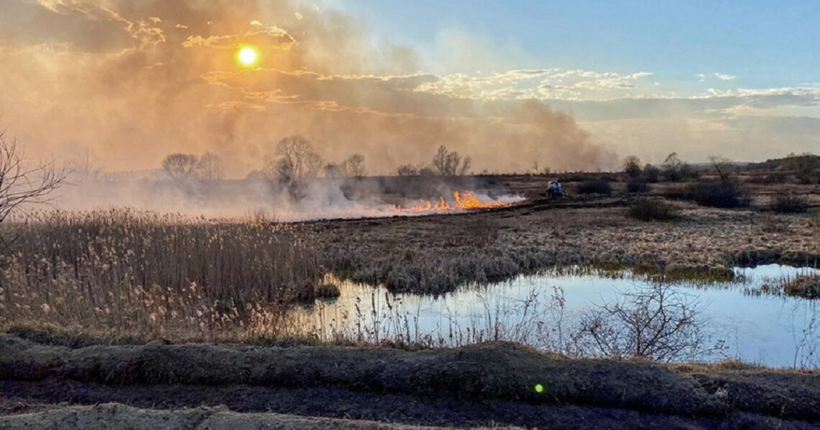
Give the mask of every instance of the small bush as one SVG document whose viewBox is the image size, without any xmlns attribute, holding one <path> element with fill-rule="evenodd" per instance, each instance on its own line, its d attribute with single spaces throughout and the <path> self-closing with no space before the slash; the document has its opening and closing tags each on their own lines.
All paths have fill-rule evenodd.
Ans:
<svg viewBox="0 0 820 430">
<path fill-rule="evenodd" d="M 610 184 L 606 181 L 602 180 L 587 180 L 578 185 L 577 190 L 578 194 L 597 194 L 610 195 L 612 191 Z"/>
<path fill-rule="evenodd" d="M 802 213 L 808 211 L 808 203 L 805 196 L 794 194 L 780 194 L 775 199 L 770 208 L 775 212 L 780 213 Z"/>
<path fill-rule="evenodd" d="M 652 221 L 672 221 L 678 219 L 680 216 L 680 212 L 678 208 L 674 206 L 659 200 L 644 200 L 639 202 L 630 208 L 628 213 L 630 217 L 638 220 L 647 222 Z"/>
<path fill-rule="evenodd" d="M 627 191 L 631 193 L 647 193 L 650 189 L 649 185 L 645 182 L 640 180 L 632 180 L 627 183 Z"/>
<path fill-rule="evenodd" d="M 736 183 L 731 181 L 725 182 L 706 182 L 696 183 L 682 189 L 674 189 L 667 192 L 666 197 L 671 198 L 694 201 L 700 205 L 709 207 L 724 208 L 742 208 L 750 206 L 751 202 L 751 198 L 748 192 Z"/>
<path fill-rule="evenodd" d="M 654 166 L 647 164 L 643 169 L 642 176 L 645 181 L 649 183 L 657 183 L 660 177 L 661 173 L 660 169 Z"/>
</svg>

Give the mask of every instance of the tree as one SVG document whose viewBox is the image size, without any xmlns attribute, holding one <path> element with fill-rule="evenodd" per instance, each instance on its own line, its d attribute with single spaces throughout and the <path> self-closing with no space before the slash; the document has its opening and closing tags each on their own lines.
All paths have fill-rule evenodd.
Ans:
<svg viewBox="0 0 820 430">
<path fill-rule="evenodd" d="M 419 169 L 411 164 L 405 164 L 398 167 L 396 172 L 398 176 L 419 176 Z"/>
<path fill-rule="evenodd" d="M 325 165 L 323 169 L 325 177 L 334 179 L 346 176 L 343 167 L 338 164 L 332 163 Z"/>
<path fill-rule="evenodd" d="M 684 169 L 684 164 L 679 158 L 675 151 L 667 156 L 663 163 L 663 172 L 665 179 L 671 182 L 679 182 L 682 178 L 682 173 Z"/>
<path fill-rule="evenodd" d="M 471 166 L 471 157 L 467 156 L 469 157 L 464 157 L 462 161 L 461 166 L 458 170 L 458 174 L 463 176 L 469 173 L 469 170 Z"/>
<path fill-rule="evenodd" d="M 104 169 L 96 164 L 88 151 L 85 151 L 80 159 L 71 163 L 70 169 L 73 175 L 75 175 L 85 180 L 96 180 L 101 178 L 104 174 Z"/>
<path fill-rule="evenodd" d="M 203 179 L 217 180 L 223 178 L 224 164 L 222 158 L 219 156 L 210 152 L 206 152 L 201 156 L 200 156 L 196 163 L 196 176 Z"/>
<path fill-rule="evenodd" d="M 623 163 L 623 168 L 625 173 L 631 178 L 637 178 L 641 175 L 642 171 L 641 164 L 641 160 L 637 156 L 631 155 L 626 157 Z"/>
<path fill-rule="evenodd" d="M 652 286 L 632 292 L 622 293 L 617 300 L 584 313 L 581 318 L 581 331 L 592 338 L 597 349 L 605 356 L 617 358 L 639 357 L 668 362 L 677 359 L 695 359 L 710 349 L 705 346 L 707 338 L 703 331 L 703 323 L 700 319 L 704 308 L 695 301 L 689 300 L 688 296 L 675 290 L 671 285 L 657 284 Z"/>
<path fill-rule="evenodd" d="M 63 169 L 58 169 L 51 163 L 40 163 L 31 165 L 26 160 L 24 148 L 20 146 L 16 139 L 5 140 L 4 133 L 0 132 L 0 224 L 7 219 L 9 215 L 22 208 L 27 204 L 40 204 L 47 203 L 46 196 L 61 186 L 67 177 L 67 171 Z"/>
<path fill-rule="evenodd" d="M 724 157 L 718 156 L 710 156 L 709 158 L 710 162 L 718 175 L 722 183 L 728 182 L 732 175 L 735 173 L 736 167 L 730 160 Z"/>
<path fill-rule="evenodd" d="M 446 147 L 442 145 L 438 149 L 432 160 L 432 165 L 439 175 L 448 176 L 463 175 L 467 173 L 471 164 L 471 158 L 469 157 L 464 158 L 456 151 L 449 152 Z"/>
<path fill-rule="evenodd" d="M 305 178 L 310 178 L 318 176 L 323 166 L 322 158 L 315 152 L 310 142 L 304 137 L 300 135 L 295 135 L 281 139 L 277 145 L 275 154 L 276 158 L 269 163 L 267 170 L 269 175 L 278 177 L 284 180 L 297 180 Z"/>
<path fill-rule="evenodd" d="M 363 177 L 367 175 L 367 170 L 364 164 L 366 158 L 361 154 L 355 153 L 342 163 L 342 171 L 345 176 L 356 177 Z"/>
<path fill-rule="evenodd" d="M 175 153 L 169 155 L 162 161 L 162 166 L 167 175 L 168 174 L 171 179 L 178 180 L 194 177 L 196 173 L 197 162 L 198 160 L 196 155 L 192 154 Z"/>
</svg>

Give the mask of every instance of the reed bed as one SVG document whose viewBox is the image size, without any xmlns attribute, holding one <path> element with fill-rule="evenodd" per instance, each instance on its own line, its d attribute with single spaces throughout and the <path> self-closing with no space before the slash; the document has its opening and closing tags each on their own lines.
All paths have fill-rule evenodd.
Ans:
<svg viewBox="0 0 820 430">
<path fill-rule="evenodd" d="M 205 339 L 222 336 L 247 325 L 258 326 L 275 324 L 289 303 L 314 300 L 321 276 L 321 271 L 310 235 L 292 226 L 254 217 L 249 220 L 226 222 L 124 209 L 88 212 L 48 212 L 31 214 L 25 221 L 4 226 L 5 245 L 0 256 L 0 322 L 4 326 L 23 323 L 50 324 L 113 335 L 164 336 L 174 332 Z"/>
</svg>

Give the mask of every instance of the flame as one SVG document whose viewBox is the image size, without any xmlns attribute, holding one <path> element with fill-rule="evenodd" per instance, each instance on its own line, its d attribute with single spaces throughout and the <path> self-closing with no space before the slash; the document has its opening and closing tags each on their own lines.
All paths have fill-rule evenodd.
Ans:
<svg viewBox="0 0 820 430">
<path fill-rule="evenodd" d="M 488 209 L 508 206 L 510 203 L 498 202 L 484 202 L 469 191 L 454 191 L 452 197 L 452 202 L 446 200 L 443 196 L 439 198 L 438 202 L 434 202 L 429 200 L 422 200 L 419 204 L 408 207 L 402 207 L 398 204 L 395 208 L 398 212 L 435 212 L 461 210 Z"/>
</svg>

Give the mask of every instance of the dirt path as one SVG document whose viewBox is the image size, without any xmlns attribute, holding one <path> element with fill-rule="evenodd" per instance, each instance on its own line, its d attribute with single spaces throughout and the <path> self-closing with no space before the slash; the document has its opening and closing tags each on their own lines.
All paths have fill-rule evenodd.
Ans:
<svg viewBox="0 0 820 430">
<path fill-rule="evenodd" d="M 173 421 L 165 428 L 258 428 L 264 424 L 278 428 L 401 428 L 418 425 L 447 427 L 604 428 L 763 428 L 806 429 L 820 426 L 820 376 L 768 371 L 718 371 L 674 370 L 658 365 L 597 360 L 574 360 L 541 354 L 512 344 L 485 344 L 472 347 L 411 352 L 392 349 L 324 347 L 269 348 L 238 346 L 149 344 L 145 346 L 97 346 L 75 349 L 36 344 L 10 336 L 0 336 L 0 416 L 0 428 L 91 428 L 103 419 L 119 423 L 142 423 L 143 428 L 156 420 Z M 96 405 L 111 402 L 126 406 L 80 407 L 74 405 Z M 533 389 L 537 383 L 546 388 L 540 393 Z M 322 418 L 309 422 L 297 416 Z"/>
</svg>

